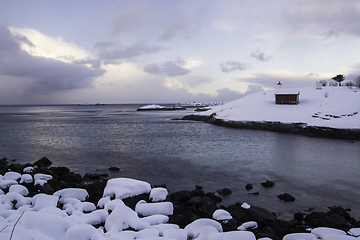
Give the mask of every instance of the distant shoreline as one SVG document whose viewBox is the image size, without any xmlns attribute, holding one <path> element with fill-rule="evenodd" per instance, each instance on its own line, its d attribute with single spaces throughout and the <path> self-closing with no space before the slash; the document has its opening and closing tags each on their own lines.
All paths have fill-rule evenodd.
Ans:
<svg viewBox="0 0 360 240">
<path fill-rule="evenodd" d="M 257 130 L 270 131 L 284 133 L 289 133 L 312 137 L 325 138 L 335 139 L 354 140 L 360 140 L 360 129 L 345 129 L 327 127 L 315 126 L 309 126 L 305 123 L 285 123 L 270 121 L 235 121 L 231 120 L 227 121 L 222 119 L 219 119 L 211 115 L 209 116 L 192 114 L 184 116 L 181 120 L 203 121 L 203 122 L 225 127 L 231 128 L 244 129 L 250 129 Z"/>
</svg>

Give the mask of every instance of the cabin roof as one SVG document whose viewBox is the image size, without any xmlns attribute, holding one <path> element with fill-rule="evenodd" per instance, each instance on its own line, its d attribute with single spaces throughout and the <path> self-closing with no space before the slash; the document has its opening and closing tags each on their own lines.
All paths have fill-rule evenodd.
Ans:
<svg viewBox="0 0 360 240">
<path fill-rule="evenodd" d="M 300 95 L 300 91 L 289 90 L 283 89 L 285 90 L 279 90 L 274 93 L 276 95 Z"/>
</svg>

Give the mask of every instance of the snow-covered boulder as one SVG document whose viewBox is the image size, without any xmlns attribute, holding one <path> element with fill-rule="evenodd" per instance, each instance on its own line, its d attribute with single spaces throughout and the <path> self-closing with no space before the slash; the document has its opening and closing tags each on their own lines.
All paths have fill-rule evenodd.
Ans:
<svg viewBox="0 0 360 240">
<path fill-rule="evenodd" d="M 23 174 L 22 176 L 21 174 L 21 178 L 19 182 L 20 183 L 32 183 L 33 181 L 33 177 L 29 174 Z"/>
<path fill-rule="evenodd" d="M 60 197 L 60 202 L 63 202 L 64 199 L 69 198 L 75 198 L 81 201 L 85 201 L 88 196 L 89 196 L 88 192 L 84 189 L 78 188 L 65 188 L 54 193 L 53 195 L 56 196 Z"/>
<path fill-rule="evenodd" d="M 32 201 L 31 201 L 35 211 L 38 211 L 43 208 L 50 207 L 56 207 L 58 202 L 59 197 L 57 196 L 49 195 L 42 193 L 33 196 Z"/>
<path fill-rule="evenodd" d="M 136 205 L 135 207 L 135 211 L 140 215 L 145 216 L 149 216 L 157 214 L 168 215 L 173 215 L 173 204 L 170 202 L 149 203 L 143 200 L 140 200 Z"/>
<path fill-rule="evenodd" d="M 310 233 L 291 233 L 293 234 L 288 234 L 284 236 L 283 240 L 317 240 L 317 238 L 314 234 Z"/>
<path fill-rule="evenodd" d="M 16 185 L 11 185 L 9 189 L 9 192 L 16 192 L 22 195 L 23 196 L 27 196 L 29 193 L 28 189 L 24 186 L 22 185 L 18 185 L 18 184 Z"/>
<path fill-rule="evenodd" d="M 158 202 L 166 200 L 166 198 L 168 195 L 168 190 L 164 188 L 159 187 L 151 189 L 150 194 L 150 196 L 149 197 L 152 202 Z"/>
<path fill-rule="evenodd" d="M 311 233 L 317 236 L 318 238 L 323 239 L 324 239 L 325 236 L 331 234 L 342 235 L 346 235 L 346 232 L 341 230 L 332 228 L 324 227 L 317 227 L 312 230 Z"/>
<path fill-rule="evenodd" d="M 122 199 L 146 193 L 149 193 L 151 190 L 151 185 L 148 183 L 143 181 L 127 178 L 115 178 L 107 181 L 107 183 L 103 193 L 103 197 L 107 196 L 111 197 L 115 196 L 116 199 Z"/>
<path fill-rule="evenodd" d="M 189 224 L 185 227 L 185 230 L 187 230 L 189 239 L 190 238 L 196 238 L 200 234 L 200 230 L 204 227 L 209 227 L 207 226 L 214 227 L 218 232 L 222 232 L 223 231 L 222 227 L 220 223 L 212 219 L 202 218 L 203 219 L 198 219 L 193 222 Z"/>
<path fill-rule="evenodd" d="M 21 178 L 21 174 L 17 172 L 8 171 L 10 172 L 6 172 L 4 176 L 3 180 L 17 180 Z"/>
<path fill-rule="evenodd" d="M 217 209 L 213 214 L 213 218 L 216 220 L 220 221 L 224 220 L 228 220 L 232 219 L 232 217 L 230 213 L 225 210 L 221 209 Z"/>
</svg>

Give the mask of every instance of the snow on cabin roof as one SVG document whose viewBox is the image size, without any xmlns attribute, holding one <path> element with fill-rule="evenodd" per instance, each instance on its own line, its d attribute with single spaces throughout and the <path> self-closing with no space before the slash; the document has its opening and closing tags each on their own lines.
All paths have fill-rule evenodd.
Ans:
<svg viewBox="0 0 360 240">
<path fill-rule="evenodd" d="M 273 94 L 278 95 L 283 95 L 287 94 L 296 95 L 300 95 L 300 91 L 289 89 L 280 89 L 282 90 L 278 90 Z"/>
</svg>

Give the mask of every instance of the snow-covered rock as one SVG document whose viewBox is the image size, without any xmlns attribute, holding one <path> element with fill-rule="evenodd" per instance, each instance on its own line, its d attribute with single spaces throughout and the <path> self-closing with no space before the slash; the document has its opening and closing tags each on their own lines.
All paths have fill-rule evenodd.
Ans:
<svg viewBox="0 0 360 240">
<path fill-rule="evenodd" d="M 324 239 L 325 236 L 328 235 L 346 235 L 346 232 L 341 230 L 332 228 L 324 227 L 317 227 L 312 230 L 311 233 L 317 236 L 318 238 L 323 239 Z"/>
<path fill-rule="evenodd" d="M 127 178 L 113 178 L 115 179 L 109 179 L 104 190 L 103 197 L 109 196 L 110 197 L 114 197 L 114 195 L 116 199 L 123 199 L 129 197 L 131 197 L 145 193 L 149 193 L 151 190 L 151 185 L 148 183 L 143 181 Z"/>
<path fill-rule="evenodd" d="M 213 218 L 216 220 L 222 221 L 223 220 L 228 220 L 232 219 L 232 217 L 230 213 L 225 210 L 221 209 L 217 209 L 213 214 Z"/>
<path fill-rule="evenodd" d="M 166 200 L 166 198 L 168 195 L 168 190 L 164 188 L 159 187 L 151 189 L 150 194 L 150 196 L 149 197 L 152 202 L 158 202 Z"/>
<path fill-rule="evenodd" d="M 157 214 L 168 215 L 172 215 L 173 213 L 173 204 L 170 202 L 149 203 L 143 200 L 142 200 L 138 202 L 135 207 L 135 211 L 140 215 L 145 216 L 149 216 Z"/>
<path fill-rule="evenodd" d="M 185 229 L 188 233 L 188 237 L 191 238 L 197 238 L 200 233 L 201 229 L 204 227 L 210 227 L 208 226 L 215 228 L 218 232 L 222 232 L 223 231 L 222 227 L 220 223 L 212 219 L 211 219 L 201 218 L 203 219 L 198 219 L 191 223 L 186 226 Z"/>
<path fill-rule="evenodd" d="M 60 202 L 62 202 L 67 198 L 75 198 L 81 201 L 85 201 L 88 196 L 89 196 L 88 192 L 84 189 L 78 188 L 65 188 L 54 193 L 53 195 L 56 196 L 60 197 Z"/>
</svg>

